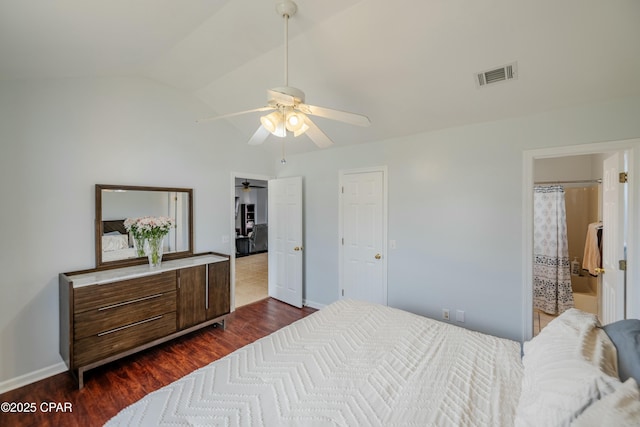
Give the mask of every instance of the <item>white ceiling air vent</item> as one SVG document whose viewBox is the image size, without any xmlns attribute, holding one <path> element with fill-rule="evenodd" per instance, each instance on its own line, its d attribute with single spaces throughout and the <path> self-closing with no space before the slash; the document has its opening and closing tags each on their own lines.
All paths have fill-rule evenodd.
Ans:
<svg viewBox="0 0 640 427">
<path fill-rule="evenodd" d="M 476 84 L 478 87 L 482 87 L 501 82 L 508 81 L 513 79 L 517 79 L 517 62 L 513 62 L 513 63 L 497 68 L 478 73 L 476 75 Z"/>
</svg>

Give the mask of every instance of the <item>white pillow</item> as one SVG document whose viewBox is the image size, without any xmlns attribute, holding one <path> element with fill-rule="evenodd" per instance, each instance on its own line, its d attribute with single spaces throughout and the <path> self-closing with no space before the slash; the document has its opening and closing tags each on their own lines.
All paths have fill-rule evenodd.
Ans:
<svg viewBox="0 0 640 427">
<path fill-rule="evenodd" d="M 571 425 L 573 427 L 595 427 L 608 426 L 625 427 L 640 426 L 640 392 L 637 384 L 634 378 L 630 378 L 613 393 L 607 396 L 592 405 L 583 412 Z"/>
<path fill-rule="evenodd" d="M 102 235 L 102 250 L 105 252 L 119 250 L 128 248 L 128 235 L 118 234 L 120 235 Z"/>
<path fill-rule="evenodd" d="M 538 336 L 524 344 L 522 391 L 516 412 L 515 426 L 567 426 L 591 404 L 604 396 L 614 392 L 620 382 L 617 376 L 617 360 L 615 347 L 601 328 L 596 316 L 576 309 L 571 309 L 566 311 L 547 325 Z"/>
</svg>

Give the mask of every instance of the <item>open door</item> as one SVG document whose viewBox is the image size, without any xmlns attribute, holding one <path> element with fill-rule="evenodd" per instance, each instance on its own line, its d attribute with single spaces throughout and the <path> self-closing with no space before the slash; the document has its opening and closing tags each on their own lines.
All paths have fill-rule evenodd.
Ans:
<svg viewBox="0 0 640 427">
<path fill-rule="evenodd" d="M 622 152 L 616 152 L 604 160 L 603 169 L 603 228 L 602 269 L 601 273 L 602 281 L 602 317 L 603 324 L 611 323 L 625 318 L 625 272 L 620 269 L 620 260 L 625 260 L 625 247 L 626 211 L 627 206 L 625 182 L 621 182 L 620 173 L 624 171 L 624 156 Z"/>
<path fill-rule="evenodd" d="M 282 301 L 296 307 L 302 308 L 302 293 L 303 273 L 302 269 L 303 257 L 302 204 L 302 177 L 292 177 L 290 178 L 273 179 L 268 181 L 268 189 L 269 199 L 268 204 L 269 218 L 268 233 L 269 237 L 268 244 L 269 259 L 268 274 L 268 288 L 269 296 Z"/>
</svg>

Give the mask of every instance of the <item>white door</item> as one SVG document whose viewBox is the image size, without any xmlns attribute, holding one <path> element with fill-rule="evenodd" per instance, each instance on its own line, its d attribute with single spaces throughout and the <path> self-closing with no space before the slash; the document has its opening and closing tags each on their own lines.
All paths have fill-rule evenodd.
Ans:
<svg viewBox="0 0 640 427">
<path fill-rule="evenodd" d="M 369 172 L 344 173 L 341 177 L 341 250 L 341 288 L 340 297 L 362 300 L 387 305 L 386 260 L 386 231 L 385 180 L 384 171 L 378 170 Z"/>
<path fill-rule="evenodd" d="M 602 318 L 603 324 L 607 324 L 624 318 L 624 297 L 625 293 L 624 272 L 619 269 L 619 260 L 624 259 L 625 231 L 625 216 L 626 202 L 624 184 L 619 182 L 619 173 L 624 170 L 624 158 L 622 153 L 618 152 L 605 159 L 603 166 L 603 181 L 602 186 L 603 196 L 603 232 L 602 267 L 604 271 L 602 275 Z"/>
<path fill-rule="evenodd" d="M 268 192 L 269 196 L 268 205 L 269 218 L 268 233 L 268 294 L 272 297 L 297 307 L 302 307 L 302 284 L 303 276 L 302 272 L 303 250 L 302 213 L 302 177 L 293 177 L 292 178 L 274 179 L 268 181 Z"/>
</svg>

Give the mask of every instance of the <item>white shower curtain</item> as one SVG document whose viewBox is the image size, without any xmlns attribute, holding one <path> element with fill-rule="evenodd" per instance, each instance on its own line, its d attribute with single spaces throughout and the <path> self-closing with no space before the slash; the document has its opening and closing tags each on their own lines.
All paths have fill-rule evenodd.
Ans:
<svg viewBox="0 0 640 427">
<path fill-rule="evenodd" d="M 564 190 L 563 186 L 534 186 L 534 259 L 533 268 L 534 308 L 550 314 L 559 314 L 574 306 L 573 294 L 571 284 L 566 221 Z"/>
</svg>

